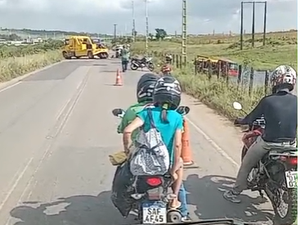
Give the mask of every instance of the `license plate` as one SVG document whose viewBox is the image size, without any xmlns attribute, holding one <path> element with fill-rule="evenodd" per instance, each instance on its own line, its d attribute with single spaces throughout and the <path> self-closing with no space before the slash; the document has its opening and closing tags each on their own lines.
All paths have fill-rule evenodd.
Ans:
<svg viewBox="0 0 300 225">
<path fill-rule="evenodd" d="M 167 223 L 167 213 L 166 206 L 164 203 L 156 202 L 154 203 L 144 203 L 142 207 L 143 207 L 143 224 L 162 224 Z"/>
<path fill-rule="evenodd" d="M 287 185 L 288 188 L 297 188 L 298 176 L 298 172 L 296 171 L 286 171 L 285 174 Z"/>
</svg>

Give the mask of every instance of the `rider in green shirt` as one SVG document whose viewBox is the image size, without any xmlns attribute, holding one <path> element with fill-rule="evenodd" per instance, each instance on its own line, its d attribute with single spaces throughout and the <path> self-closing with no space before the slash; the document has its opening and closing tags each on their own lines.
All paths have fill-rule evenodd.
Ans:
<svg viewBox="0 0 300 225">
<path fill-rule="evenodd" d="M 136 103 L 130 106 L 126 111 L 119 126 L 118 127 L 118 133 L 123 133 L 125 127 L 129 124 L 136 118 L 136 114 L 143 110 L 147 105 L 152 104 L 153 98 L 153 94 L 154 88 L 156 83 L 159 78 L 160 77 L 152 73 L 144 73 L 146 74 L 142 75 L 138 82 L 137 87 L 137 99 L 138 103 Z M 131 137 L 132 141 L 135 140 L 138 130 L 136 130 L 132 133 Z"/>
</svg>

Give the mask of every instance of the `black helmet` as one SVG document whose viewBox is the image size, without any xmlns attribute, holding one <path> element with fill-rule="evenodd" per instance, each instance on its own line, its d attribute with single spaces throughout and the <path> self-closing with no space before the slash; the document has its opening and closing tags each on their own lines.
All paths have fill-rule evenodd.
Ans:
<svg viewBox="0 0 300 225">
<path fill-rule="evenodd" d="M 157 82 L 155 86 L 154 92 L 153 99 L 154 104 L 157 105 L 163 106 L 167 103 L 167 108 L 173 110 L 177 109 L 180 104 L 181 100 L 181 89 L 180 84 L 174 77 L 170 76 L 162 76 Z"/>
<path fill-rule="evenodd" d="M 145 73 L 145 74 L 141 76 L 138 82 L 137 87 L 137 99 L 139 103 L 144 102 L 152 102 L 153 100 L 153 96 L 154 88 L 156 83 L 159 78 L 158 76 L 152 73 Z"/>
</svg>

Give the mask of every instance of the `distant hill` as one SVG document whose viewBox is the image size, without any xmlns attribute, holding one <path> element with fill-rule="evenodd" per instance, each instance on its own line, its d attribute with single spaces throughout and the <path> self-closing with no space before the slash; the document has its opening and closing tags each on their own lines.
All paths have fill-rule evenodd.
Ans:
<svg viewBox="0 0 300 225">
<path fill-rule="evenodd" d="M 8 35 L 15 34 L 22 38 L 43 38 L 62 39 L 68 36 L 75 35 L 86 35 L 94 37 L 107 38 L 112 37 L 112 35 L 101 34 L 95 33 L 91 33 L 79 32 L 71 31 L 51 30 L 42 30 L 22 29 L 14 29 L 4 28 L 0 28 L 0 35 Z"/>
</svg>

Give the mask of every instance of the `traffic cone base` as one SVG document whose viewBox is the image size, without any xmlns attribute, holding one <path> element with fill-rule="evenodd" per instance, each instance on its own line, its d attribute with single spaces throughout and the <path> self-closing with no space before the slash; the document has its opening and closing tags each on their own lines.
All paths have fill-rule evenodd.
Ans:
<svg viewBox="0 0 300 225">
<path fill-rule="evenodd" d="M 194 164 L 194 162 L 192 161 L 188 161 L 190 162 L 184 162 L 183 165 L 185 166 L 189 166 Z"/>
<path fill-rule="evenodd" d="M 116 81 L 114 85 L 115 86 L 122 86 L 122 80 L 121 75 L 119 69 L 117 69 L 116 77 Z"/>
<path fill-rule="evenodd" d="M 196 169 L 201 168 L 193 161 L 189 161 L 191 162 L 187 162 L 183 164 L 183 168 L 186 169 Z"/>
</svg>

